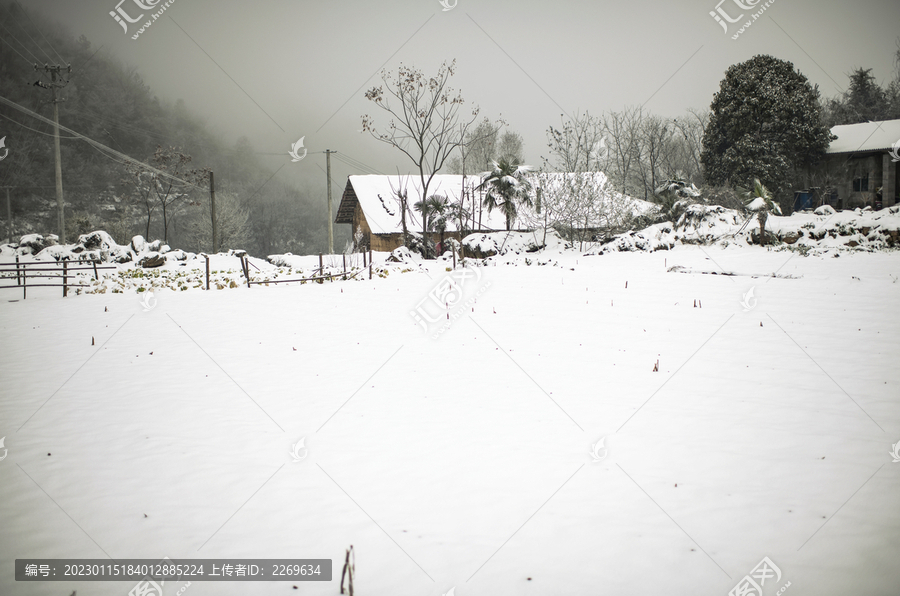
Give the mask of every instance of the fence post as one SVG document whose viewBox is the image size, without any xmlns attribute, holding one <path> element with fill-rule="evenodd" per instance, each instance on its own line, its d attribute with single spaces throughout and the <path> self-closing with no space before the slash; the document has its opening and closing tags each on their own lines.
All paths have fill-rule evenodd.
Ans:
<svg viewBox="0 0 900 596">
<path fill-rule="evenodd" d="M 366 252 L 364 251 L 362 252 L 363 260 L 363 267 L 365 268 L 367 265 Z"/>
<path fill-rule="evenodd" d="M 67 261 L 63 261 L 63 296 L 67 298 Z"/>
<path fill-rule="evenodd" d="M 346 274 L 347 270 L 346 263 L 346 253 L 342 253 L 343 267 L 343 271 L 344 275 L 343 280 L 346 281 Z"/>
<path fill-rule="evenodd" d="M 210 270 L 209 261 L 209 255 L 204 255 L 206 262 L 206 290 L 210 290 L 209 283 Z"/>
<path fill-rule="evenodd" d="M 456 265 L 456 253 L 455 248 L 454 246 L 452 250 L 453 258 L 453 268 L 455 271 Z"/>
<path fill-rule="evenodd" d="M 94 276 L 95 282 L 98 278 L 97 265 L 97 260 L 92 258 L 92 262 L 94 271 Z"/>
<path fill-rule="evenodd" d="M 21 284 L 23 288 L 23 299 L 26 299 L 27 290 L 26 288 L 27 274 L 27 270 L 24 263 L 23 263 L 22 268 L 22 282 Z"/>
<path fill-rule="evenodd" d="M 22 284 L 19 267 L 19 257 L 17 253 L 16 258 L 16 267 L 17 281 L 17 285 L 22 285 Z"/>
</svg>

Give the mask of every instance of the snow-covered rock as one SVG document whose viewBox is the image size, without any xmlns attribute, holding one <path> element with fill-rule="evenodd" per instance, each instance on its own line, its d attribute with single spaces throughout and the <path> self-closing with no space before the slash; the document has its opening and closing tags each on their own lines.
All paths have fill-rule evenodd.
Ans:
<svg viewBox="0 0 900 596">
<path fill-rule="evenodd" d="M 390 262 L 405 263 L 412 263 L 413 259 L 412 255 L 408 247 L 402 246 L 393 250 L 390 255 L 386 260 Z"/>
<path fill-rule="evenodd" d="M 524 252 L 534 252 L 544 247 L 542 243 L 545 235 L 543 230 L 538 230 L 531 232 L 499 232 L 470 234 L 463 239 L 462 244 L 467 254 L 476 258 L 482 258 L 500 254 L 501 255 L 511 253 L 520 254 Z M 546 235 L 548 239 L 548 244 L 552 242 L 554 246 L 558 246 L 561 240 L 554 230 L 548 230 Z"/>
<path fill-rule="evenodd" d="M 900 246 L 900 205 L 877 211 L 855 210 L 837 212 L 827 205 L 816 209 L 814 213 L 804 212 L 787 216 L 769 215 L 766 224 L 767 237 L 781 244 L 795 247 L 805 251 L 856 250 L 879 250 Z M 616 236 L 609 243 L 589 249 L 586 254 L 600 254 L 623 251 L 651 251 L 671 248 L 678 244 L 713 244 L 723 246 L 735 243 L 757 244 L 758 226 L 755 214 L 746 214 L 719 206 L 690 205 L 674 226 L 667 223 L 654 225 L 643 230 L 630 232 Z"/>
<path fill-rule="evenodd" d="M 142 235 L 137 235 L 132 238 L 130 245 L 131 249 L 135 254 L 139 254 L 147 249 L 147 243 Z"/>
<path fill-rule="evenodd" d="M 49 246 L 57 245 L 58 241 L 58 236 L 51 234 L 45 236 L 40 234 L 29 234 L 21 237 L 18 244 L 19 254 L 37 254 Z"/>
</svg>

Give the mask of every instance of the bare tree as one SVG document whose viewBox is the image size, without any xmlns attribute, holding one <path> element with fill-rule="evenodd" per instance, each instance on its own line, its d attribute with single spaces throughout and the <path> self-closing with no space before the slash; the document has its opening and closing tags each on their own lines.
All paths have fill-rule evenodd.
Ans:
<svg viewBox="0 0 900 596">
<path fill-rule="evenodd" d="M 167 243 L 169 227 L 173 213 L 190 194 L 193 189 L 208 179 L 209 169 L 191 169 L 187 167 L 192 158 L 175 147 L 164 149 L 159 145 L 153 156 L 149 161 L 154 168 L 171 175 L 164 178 L 157 173 L 149 170 L 139 164 L 130 163 L 126 164 L 126 169 L 130 173 L 135 190 L 134 194 L 144 205 L 147 215 L 146 233 L 149 241 L 151 216 L 156 206 L 160 207 L 163 220 L 163 240 Z"/>
<path fill-rule="evenodd" d="M 544 229 L 544 243 L 547 228 L 555 229 L 564 239 L 573 244 L 578 242 L 582 250 L 587 243 L 628 230 L 634 217 L 632 199 L 610 189 L 608 178 L 601 172 L 554 173 L 543 172 L 534 176 L 533 183 L 535 197 L 533 209 L 523 216 L 527 225 Z"/>
<path fill-rule="evenodd" d="M 650 200 L 654 193 L 659 183 L 665 176 L 662 165 L 671 155 L 673 147 L 671 140 L 673 129 L 672 124 L 659 116 L 649 115 L 641 120 L 638 130 L 639 145 L 638 147 L 640 158 L 637 163 L 637 168 L 643 188 L 643 200 Z"/>
<path fill-rule="evenodd" d="M 229 192 L 216 191 L 216 229 L 218 245 L 224 248 L 243 248 L 250 238 L 251 228 L 249 224 L 249 210 L 243 206 L 237 196 Z M 201 202 L 204 208 L 190 222 L 188 226 L 190 238 L 199 250 L 212 250 L 212 220 L 207 216 L 209 208 L 209 198 Z"/>
<path fill-rule="evenodd" d="M 391 117 L 388 127 L 382 130 L 377 130 L 373 119 L 367 115 L 362 116 L 362 130 L 368 132 L 376 139 L 401 151 L 411 160 L 418 171 L 421 184 L 421 197 L 427 197 L 432 178 L 442 169 L 453 152 L 464 144 L 468 129 L 477 118 L 479 112 L 478 108 L 473 108 L 470 119 L 460 117 L 459 111 L 464 103 L 463 97 L 448 86 L 449 78 L 454 74 L 455 60 L 449 64 L 443 63 L 434 77 L 428 78 L 420 70 L 400 64 L 396 78 L 391 78 L 386 71 L 382 72 L 383 85 L 372 88 L 365 93 L 365 97 L 387 112 Z M 428 237 L 423 218 L 423 239 Z M 428 257 L 427 242 L 422 247 Z M 392 104 L 392 99 L 400 105 Z"/>
<path fill-rule="evenodd" d="M 509 130 L 505 130 L 500 138 L 495 157 L 496 162 L 502 159 L 516 163 L 522 163 L 524 158 L 524 142 L 520 134 Z"/>
<path fill-rule="evenodd" d="M 573 243 L 590 241 L 602 225 L 602 221 L 612 216 L 605 211 L 611 207 L 607 176 L 602 171 L 610 166 L 610 152 L 602 118 L 592 116 L 586 112 L 570 120 L 562 119 L 561 128 L 550 127 L 547 132 L 548 144 L 553 161 L 544 158 L 544 172 L 538 175 L 535 182 L 537 201 L 534 225 L 554 228 L 568 241 Z"/>
<path fill-rule="evenodd" d="M 635 188 L 634 179 L 635 170 L 640 159 L 640 126 L 642 118 L 642 109 L 639 107 L 625 108 L 622 112 L 612 112 L 605 116 L 603 122 L 609 148 L 611 163 L 608 172 L 611 178 L 615 183 L 619 192 L 626 194 L 632 194 Z"/>
<path fill-rule="evenodd" d="M 561 114 L 561 127 L 557 129 L 551 126 L 547 131 L 548 147 L 554 159 L 552 164 L 547 158 L 543 158 L 546 165 L 559 172 L 582 172 L 605 169 L 607 165 L 608 153 L 602 120 L 586 112 L 582 115 L 577 113 L 573 120 L 564 120 Z"/>
<path fill-rule="evenodd" d="M 136 165 L 129 162 L 124 166 L 130 175 L 130 179 L 123 180 L 124 183 L 133 185 L 131 196 L 132 200 L 143 208 L 146 215 L 145 238 L 149 239 L 151 222 L 153 213 L 156 207 L 156 202 L 153 195 L 154 181 L 154 174 Z"/>
<path fill-rule="evenodd" d="M 675 126 L 681 138 L 679 164 L 673 171 L 680 170 L 683 174 L 684 179 L 689 182 L 698 185 L 703 182 L 703 171 L 700 156 L 702 149 L 702 142 L 703 134 L 709 120 L 709 114 L 707 110 L 700 111 L 693 109 L 689 109 L 686 115 L 675 120 Z"/>
<path fill-rule="evenodd" d="M 393 194 L 396 202 L 400 210 L 401 216 L 401 226 L 403 237 L 403 246 L 409 246 L 410 242 L 410 236 L 407 224 L 407 216 L 409 208 L 408 199 L 408 193 L 407 189 L 408 179 L 400 175 L 398 170 L 398 185 L 395 189 L 392 182 L 388 179 Z"/>
</svg>

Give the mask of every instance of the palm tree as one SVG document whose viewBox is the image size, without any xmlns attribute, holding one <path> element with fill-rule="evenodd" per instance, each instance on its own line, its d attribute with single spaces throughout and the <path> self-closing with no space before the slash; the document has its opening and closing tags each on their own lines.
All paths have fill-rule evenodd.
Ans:
<svg viewBox="0 0 900 596">
<path fill-rule="evenodd" d="M 428 247 L 428 241 L 427 232 L 429 228 L 430 205 L 427 199 L 421 200 L 414 203 L 413 208 L 421 213 L 423 221 L 422 246 L 422 251 L 423 257 L 427 259 L 429 254 Z"/>
<path fill-rule="evenodd" d="M 773 199 L 772 193 L 756 178 L 753 182 L 753 188 L 749 190 L 744 188 L 738 187 L 737 189 L 744 202 L 746 208 L 750 211 L 756 213 L 759 224 L 759 241 L 761 245 L 765 244 L 765 226 L 769 211 L 781 216 L 781 211 L 780 207 Z"/>
<path fill-rule="evenodd" d="M 429 213 L 432 217 L 430 225 L 433 230 L 439 232 L 440 236 L 440 241 L 441 253 L 444 249 L 444 238 L 448 222 L 448 213 L 450 206 L 448 199 L 445 197 L 437 195 L 432 195 L 427 201 Z"/>
<path fill-rule="evenodd" d="M 488 208 L 489 213 L 495 208 L 502 209 L 506 217 L 507 231 L 511 230 L 512 223 L 517 214 L 517 203 L 532 206 L 532 201 L 530 196 L 531 184 L 524 176 L 534 168 L 530 166 L 518 164 L 507 158 L 502 158 L 498 161 L 493 161 L 493 170 L 487 174 L 483 181 L 477 188 L 488 188 L 487 193 L 483 201 L 483 205 Z"/>
<path fill-rule="evenodd" d="M 438 231 L 441 235 L 441 241 L 442 246 L 447 225 L 447 221 L 445 214 L 449 206 L 448 200 L 444 197 L 437 195 L 432 195 L 426 199 L 416 202 L 413 207 L 423 215 L 423 243 L 424 249 L 427 254 L 429 245 L 427 237 L 427 231 Z M 423 255 L 427 258 L 428 254 Z"/>
</svg>

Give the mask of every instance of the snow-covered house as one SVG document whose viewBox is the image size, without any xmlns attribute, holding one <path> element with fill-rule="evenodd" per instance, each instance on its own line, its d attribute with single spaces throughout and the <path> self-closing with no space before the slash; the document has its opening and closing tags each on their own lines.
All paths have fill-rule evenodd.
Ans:
<svg viewBox="0 0 900 596">
<path fill-rule="evenodd" d="M 607 177 L 599 171 L 579 174 L 534 173 L 529 176 L 532 206 L 520 206 L 511 229 L 519 231 L 562 225 L 594 231 L 609 228 L 623 216 L 643 215 L 655 208 L 652 204 L 607 190 Z M 421 180 L 415 175 L 363 175 L 349 177 L 335 219 L 336 224 L 350 224 L 358 247 L 380 251 L 390 251 L 403 245 L 403 218 L 398 193 L 406 192 L 405 226 L 410 233 L 422 234 L 422 215 L 412 207 L 422 199 Z M 479 176 L 439 175 L 434 176 L 428 190 L 429 196 L 436 195 L 447 198 L 450 205 L 444 237 L 460 240 L 467 234 L 505 231 L 507 227 L 503 209 L 488 210 L 483 204 L 485 191 L 477 188 L 482 180 Z M 441 241 L 439 232 L 429 232 L 429 238 L 435 243 Z"/>
<path fill-rule="evenodd" d="M 355 175 L 349 177 L 336 214 L 335 224 L 351 224 L 353 236 L 358 247 L 378 251 L 390 251 L 404 244 L 403 237 L 404 218 L 398 193 L 405 193 L 406 201 L 405 225 L 408 232 L 421 235 L 423 225 L 421 213 L 413 208 L 422 198 L 422 183 L 416 175 Z M 453 208 L 451 213 L 446 215 L 447 225 L 444 234 L 444 239 L 453 238 L 460 240 L 461 234 L 504 230 L 506 224 L 502 213 L 495 209 L 490 213 L 482 206 L 483 192 L 475 189 L 480 183 L 480 177 L 438 174 L 434 176 L 428 189 L 429 196 L 438 195 L 446 198 Z M 429 232 L 429 238 L 435 243 L 440 241 L 440 232 Z"/>
<path fill-rule="evenodd" d="M 830 131 L 838 137 L 827 148 L 824 168 L 828 175 L 828 188 L 823 189 L 826 201 L 839 209 L 859 207 L 869 205 L 876 209 L 900 204 L 900 148 L 900 119 L 894 120 L 835 126 Z"/>
</svg>

